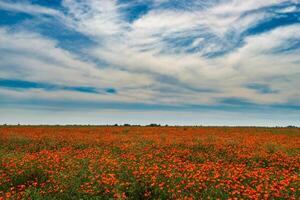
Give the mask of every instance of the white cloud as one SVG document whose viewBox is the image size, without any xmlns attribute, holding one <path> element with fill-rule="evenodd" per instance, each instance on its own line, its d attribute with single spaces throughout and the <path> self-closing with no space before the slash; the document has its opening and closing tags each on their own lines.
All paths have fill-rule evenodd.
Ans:
<svg viewBox="0 0 300 200">
<path fill-rule="evenodd" d="M 64 0 L 63 5 L 66 10 L 65 15 L 55 10 L 29 4 L 18 4 L 0 3 L 0 7 L 20 12 L 29 12 L 59 16 L 58 19 L 68 27 L 88 36 L 94 41 L 95 45 L 84 51 L 91 57 L 105 61 L 108 65 L 100 66 L 92 61 L 83 61 L 77 56 L 70 52 L 58 47 L 58 42 L 28 31 L 10 32 L 6 29 L 0 29 L 1 70 L 0 77 L 5 78 L 12 78 L 63 84 L 73 86 L 89 86 L 102 88 L 113 87 L 118 88 L 118 94 L 114 96 L 104 96 L 92 94 L 79 94 L 75 92 L 53 92 L 37 90 L 32 90 L 25 92 L 13 91 L 5 93 L 18 98 L 26 98 L 17 95 L 24 95 L 29 98 L 64 98 L 71 99 L 75 97 L 81 100 L 156 103 L 176 105 L 189 104 L 201 104 L 212 105 L 217 104 L 219 99 L 228 98 L 239 98 L 263 104 L 269 104 L 300 103 L 300 95 L 294 86 L 299 84 L 299 50 L 295 50 L 289 53 L 276 53 L 272 51 L 289 43 L 291 39 L 299 40 L 299 25 L 288 26 L 258 35 L 246 37 L 242 35 L 247 29 L 272 16 L 265 12 L 263 8 L 277 4 L 283 1 L 228 1 L 220 3 L 201 3 L 193 9 L 182 9 L 160 8 L 160 4 L 167 1 L 157 1 L 153 9 L 132 23 L 126 21 L 120 11 L 120 6 L 116 0 L 89 0 L 85 1 L 75 0 Z M 261 94 L 257 91 L 245 87 L 250 83 L 265 84 L 278 93 Z M 191 42 L 185 46 L 172 46 L 172 43 L 192 37 Z M 219 51 L 229 51 L 220 57 L 207 58 L 207 54 Z M 278 81 L 278 77 L 283 77 L 287 81 Z M 189 48 L 196 48 L 196 51 L 188 52 Z M 217 92 L 202 91 L 200 90 L 213 90 Z M 241 43 L 235 44 L 240 39 Z"/>
<path fill-rule="evenodd" d="M 80 31 L 89 35 L 98 37 L 108 35 L 114 35 L 119 34 L 125 27 L 124 23 L 120 20 L 120 15 L 118 12 L 118 6 L 116 0 L 89 0 L 85 1 L 75 0 L 63 0 L 63 6 L 67 9 L 68 13 L 68 17 L 67 21 L 73 26 Z"/>
<path fill-rule="evenodd" d="M 289 6 L 291 7 L 284 8 L 278 11 L 281 13 L 288 13 L 295 12 L 299 9 L 295 6 Z"/>
<path fill-rule="evenodd" d="M 45 38 L 40 35 L 24 31 L 20 32 L 10 32 L 5 29 L 0 29 L 0 53 L 1 62 L 0 65 L 1 70 L 0 74 L 0 78 L 9 79 L 15 79 L 69 86 L 86 86 L 100 88 L 115 88 L 120 89 L 128 87 L 137 88 L 143 87 L 152 83 L 152 80 L 146 74 L 131 73 L 124 71 L 103 66 L 97 66 L 93 63 L 84 61 L 69 52 L 58 47 L 54 41 Z M 27 93 L 32 97 L 38 97 L 38 93 L 48 98 L 47 94 L 56 96 L 55 92 L 48 92 L 37 90 L 36 93 Z M 60 97 L 79 98 L 73 93 L 68 94 L 64 91 L 59 94 Z M 126 93 L 123 95 L 121 91 L 118 98 L 113 97 L 120 101 L 122 94 L 126 100 Z M 11 92 L 19 94 L 24 92 Z M 96 96 L 91 94 L 86 96 Z M 23 95 L 27 95 L 25 91 Z M 102 97 L 95 98 L 101 99 Z"/>
<path fill-rule="evenodd" d="M 34 15 L 46 15 L 57 16 L 61 16 L 61 13 L 58 11 L 54 9 L 48 8 L 42 6 L 30 4 L 31 3 L 21 2 L 9 3 L 4 1 L 0 1 L 0 9 L 8 10 L 10 11 L 26 13 Z"/>
</svg>

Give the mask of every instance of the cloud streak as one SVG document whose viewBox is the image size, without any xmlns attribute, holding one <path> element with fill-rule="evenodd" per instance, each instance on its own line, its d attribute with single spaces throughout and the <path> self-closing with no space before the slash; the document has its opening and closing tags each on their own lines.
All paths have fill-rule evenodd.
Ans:
<svg viewBox="0 0 300 200">
<path fill-rule="evenodd" d="M 15 12 L 27 13 L 33 15 L 42 15 L 57 16 L 61 16 L 61 13 L 58 11 L 54 9 L 49 8 L 24 2 L 24 3 L 17 2 L 13 3 L 12 3 L 9 1 L 0 1 L 0 7 L 3 11 L 4 10 Z"/>
</svg>

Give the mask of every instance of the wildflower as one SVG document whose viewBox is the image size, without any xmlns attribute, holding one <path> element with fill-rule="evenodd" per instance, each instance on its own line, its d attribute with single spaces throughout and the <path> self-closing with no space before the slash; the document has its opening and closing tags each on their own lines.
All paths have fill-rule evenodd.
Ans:
<svg viewBox="0 0 300 200">
<path fill-rule="evenodd" d="M 9 192 L 7 192 L 5 195 L 6 198 L 9 198 L 13 195 Z"/>
</svg>

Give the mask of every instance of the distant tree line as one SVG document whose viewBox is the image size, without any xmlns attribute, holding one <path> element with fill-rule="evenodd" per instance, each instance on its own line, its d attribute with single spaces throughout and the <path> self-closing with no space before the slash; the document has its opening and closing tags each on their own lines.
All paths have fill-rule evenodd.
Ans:
<svg viewBox="0 0 300 200">
<path fill-rule="evenodd" d="M 122 125 L 123 124 L 117 124 L 117 123 L 112 125 L 108 124 L 104 125 L 97 125 L 89 124 L 83 125 L 77 124 L 73 124 L 59 125 L 61 124 L 53 125 L 47 125 L 43 124 L 39 125 L 19 124 L 7 124 L 5 123 L 1 125 L 0 126 L 38 126 L 53 127 L 51 126 L 60 127 L 83 127 L 101 127 L 106 126 L 110 127 L 111 126 L 123 126 L 127 127 L 131 126 L 140 127 L 144 126 L 145 127 L 160 127 L 164 126 L 167 127 L 169 126 L 174 127 L 204 127 L 202 128 L 209 127 L 230 128 L 241 128 L 245 127 L 252 128 L 300 128 L 299 126 L 292 125 L 284 126 L 265 127 L 257 126 L 213 126 L 195 125 L 191 126 L 177 125 L 170 125 L 166 124 L 164 125 L 153 123 L 146 125 L 139 125 L 126 123 Z"/>
</svg>

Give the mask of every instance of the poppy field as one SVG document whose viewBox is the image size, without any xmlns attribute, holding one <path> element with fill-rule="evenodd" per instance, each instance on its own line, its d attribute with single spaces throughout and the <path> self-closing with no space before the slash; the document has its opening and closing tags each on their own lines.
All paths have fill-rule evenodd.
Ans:
<svg viewBox="0 0 300 200">
<path fill-rule="evenodd" d="M 55 127 L 39 126 L 34 127 L 18 126 L 1 126 L 0 131 L 0 199 L 146 199 L 300 199 L 300 128 L 246 128 L 184 127 L 150 127 L 100 126 L 96 127 L 88 126 L 59 126 Z"/>
</svg>

